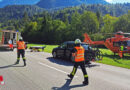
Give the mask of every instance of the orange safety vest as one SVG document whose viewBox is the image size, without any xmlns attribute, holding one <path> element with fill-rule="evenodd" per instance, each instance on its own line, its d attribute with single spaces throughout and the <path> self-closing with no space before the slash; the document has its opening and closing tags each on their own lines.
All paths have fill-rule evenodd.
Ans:
<svg viewBox="0 0 130 90">
<path fill-rule="evenodd" d="M 18 41 L 17 43 L 17 47 L 18 51 L 20 49 L 25 49 L 25 45 L 24 41 Z"/>
<path fill-rule="evenodd" d="M 83 47 L 82 46 L 78 47 L 76 45 L 75 49 L 78 51 L 75 53 L 75 62 L 80 62 L 85 60 L 84 57 L 84 51 L 85 51 Z"/>
</svg>

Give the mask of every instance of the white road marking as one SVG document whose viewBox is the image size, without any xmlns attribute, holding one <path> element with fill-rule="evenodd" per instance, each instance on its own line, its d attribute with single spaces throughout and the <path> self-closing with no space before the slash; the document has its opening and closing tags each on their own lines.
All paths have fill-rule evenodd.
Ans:
<svg viewBox="0 0 130 90">
<path fill-rule="evenodd" d="M 63 73 L 65 74 L 69 74 L 69 73 L 62 70 L 56 68 L 43 63 L 39 62 L 38 63 L 42 65 L 50 68 Z M 75 75 L 76 78 L 79 77 Z"/>
</svg>

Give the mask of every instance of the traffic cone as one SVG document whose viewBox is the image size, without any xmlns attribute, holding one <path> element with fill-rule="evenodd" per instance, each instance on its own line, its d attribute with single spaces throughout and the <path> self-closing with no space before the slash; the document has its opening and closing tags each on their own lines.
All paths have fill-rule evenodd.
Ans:
<svg viewBox="0 0 130 90">
<path fill-rule="evenodd" d="M 0 76 L 0 85 L 4 85 L 4 83 L 3 76 Z"/>
</svg>

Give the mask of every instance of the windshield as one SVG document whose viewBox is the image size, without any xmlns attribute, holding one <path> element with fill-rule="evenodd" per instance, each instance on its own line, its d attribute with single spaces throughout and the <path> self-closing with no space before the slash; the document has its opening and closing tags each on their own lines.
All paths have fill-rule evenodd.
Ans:
<svg viewBox="0 0 130 90">
<path fill-rule="evenodd" d="M 127 42 L 127 46 L 130 46 L 130 40 L 128 41 Z"/>
<path fill-rule="evenodd" d="M 82 44 L 82 46 L 83 46 L 85 50 L 88 50 L 92 48 L 90 46 L 86 44 Z"/>
</svg>

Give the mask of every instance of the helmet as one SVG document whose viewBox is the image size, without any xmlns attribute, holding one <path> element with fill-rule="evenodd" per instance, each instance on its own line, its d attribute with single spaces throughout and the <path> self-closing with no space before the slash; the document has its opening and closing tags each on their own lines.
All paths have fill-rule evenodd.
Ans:
<svg viewBox="0 0 130 90">
<path fill-rule="evenodd" d="M 75 42 L 75 44 L 81 44 L 81 40 L 80 39 L 76 39 Z"/>
<path fill-rule="evenodd" d="M 20 37 L 19 41 L 23 41 L 23 39 L 24 38 Z"/>
</svg>

